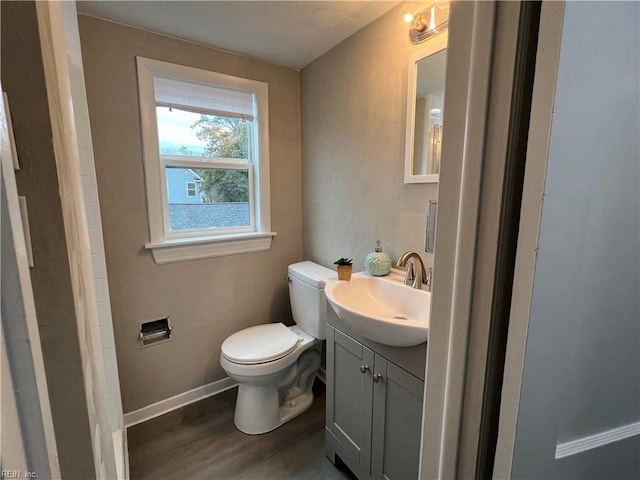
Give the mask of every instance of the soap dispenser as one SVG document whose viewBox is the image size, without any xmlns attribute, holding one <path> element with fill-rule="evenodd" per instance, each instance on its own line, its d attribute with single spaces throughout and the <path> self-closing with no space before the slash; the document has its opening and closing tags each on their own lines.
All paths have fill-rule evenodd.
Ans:
<svg viewBox="0 0 640 480">
<path fill-rule="evenodd" d="M 365 260 L 365 268 L 368 273 L 374 276 L 383 276 L 388 274 L 391 270 L 392 263 L 390 256 L 382 251 L 380 244 L 380 239 L 377 239 L 375 251 L 368 254 Z"/>
</svg>

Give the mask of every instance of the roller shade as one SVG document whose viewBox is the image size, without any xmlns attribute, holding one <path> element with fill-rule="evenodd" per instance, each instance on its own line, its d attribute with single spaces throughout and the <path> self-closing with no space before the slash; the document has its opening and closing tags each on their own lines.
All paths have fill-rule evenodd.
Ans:
<svg viewBox="0 0 640 480">
<path fill-rule="evenodd" d="M 201 84 L 160 77 L 154 77 L 154 83 L 156 106 L 172 107 L 203 114 L 243 118 L 250 120 L 254 120 L 253 93 Z"/>
</svg>

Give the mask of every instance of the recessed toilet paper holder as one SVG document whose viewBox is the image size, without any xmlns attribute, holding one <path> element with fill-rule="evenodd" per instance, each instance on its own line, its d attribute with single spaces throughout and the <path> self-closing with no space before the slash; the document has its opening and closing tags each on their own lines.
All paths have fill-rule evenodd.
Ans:
<svg viewBox="0 0 640 480">
<path fill-rule="evenodd" d="M 165 342 L 171 339 L 172 331 L 169 317 L 161 319 L 143 322 L 139 322 L 139 334 L 140 348 L 144 348 L 150 346 Z"/>
</svg>

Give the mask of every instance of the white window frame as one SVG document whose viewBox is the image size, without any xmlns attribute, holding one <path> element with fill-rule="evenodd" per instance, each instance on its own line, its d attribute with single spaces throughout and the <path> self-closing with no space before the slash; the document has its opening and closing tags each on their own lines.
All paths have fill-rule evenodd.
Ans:
<svg viewBox="0 0 640 480">
<path fill-rule="evenodd" d="M 268 108 L 268 87 L 267 83 L 155 60 L 136 56 L 147 202 L 150 240 L 144 247 L 152 251 L 154 259 L 157 264 L 269 250 L 275 233 L 271 231 Z M 251 143 L 256 146 L 250 156 L 252 160 L 249 175 L 251 226 L 246 228 L 218 229 L 213 234 L 211 230 L 172 232 L 169 227 L 168 198 L 165 169 L 167 165 L 191 168 L 246 168 L 246 164 L 239 165 L 236 159 L 218 159 L 213 164 L 195 161 L 191 163 L 182 161 L 175 165 L 165 156 L 160 156 L 157 125 L 154 77 L 162 77 L 251 92 L 254 99 L 254 116 Z"/>
</svg>

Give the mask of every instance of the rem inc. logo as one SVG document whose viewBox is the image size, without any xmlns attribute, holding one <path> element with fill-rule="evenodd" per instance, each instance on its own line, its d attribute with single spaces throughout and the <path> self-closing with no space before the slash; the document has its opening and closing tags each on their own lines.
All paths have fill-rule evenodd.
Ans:
<svg viewBox="0 0 640 480">
<path fill-rule="evenodd" d="M 1 470 L 0 478 L 5 479 L 34 479 L 38 478 L 37 473 L 32 471 L 12 470 Z"/>
</svg>

